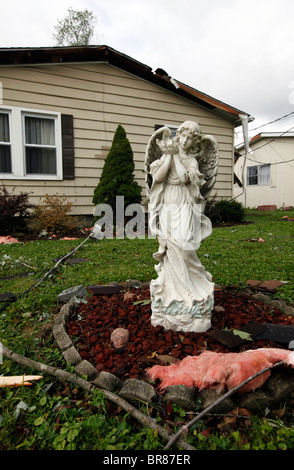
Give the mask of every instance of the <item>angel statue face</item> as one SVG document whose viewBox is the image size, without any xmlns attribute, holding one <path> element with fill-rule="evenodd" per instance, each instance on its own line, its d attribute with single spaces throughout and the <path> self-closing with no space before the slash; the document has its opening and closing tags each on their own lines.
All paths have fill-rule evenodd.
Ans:
<svg viewBox="0 0 294 470">
<path fill-rule="evenodd" d="M 181 149 L 188 153 L 190 149 L 193 151 L 195 146 L 198 142 L 200 137 L 200 128 L 197 123 L 190 121 L 185 121 L 179 128 L 176 134 L 176 136 L 175 140 L 178 141 L 179 145 Z"/>
</svg>

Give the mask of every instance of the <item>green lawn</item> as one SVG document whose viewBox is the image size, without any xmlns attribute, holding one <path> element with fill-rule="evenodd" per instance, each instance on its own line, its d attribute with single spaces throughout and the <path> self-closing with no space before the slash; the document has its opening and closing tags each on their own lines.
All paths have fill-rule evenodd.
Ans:
<svg viewBox="0 0 294 470">
<path fill-rule="evenodd" d="M 289 302 L 294 302 L 294 222 L 281 220 L 285 212 L 278 211 L 274 213 L 247 215 L 246 219 L 253 224 L 219 228 L 214 228 L 211 237 L 203 242 L 198 252 L 200 258 L 205 267 L 213 276 L 215 282 L 224 285 L 232 284 L 243 285 L 247 279 L 271 280 L 276 279 L 289 282 L 279 291 L 279 295 Z M 38 296 L 33 292 L 27 297 L 25 303 L 18 301 L 18 307 L 21 311 L 31 305 L 30 309 L 49 308 L 54 303 L 59 292 L 69 287 L 80 284 L 103 284 L 112 281 L 124 282 L 129 279 L 137 279 L 145 282 L 156 276 L 152 254 L 158 247 L 157 240 L 147 238 L 142 240 L 116 239 L 96 242 L 90 239 L 78 251 L 75 257 L 86 258 L 87 262 L 69 266 L 64 264 L 60 265 L 56 274 L 38 287 Z M 50 240 L 8 245 L 0 245 L 0 278 L 29 272 L 30 276 L 18 277 L 2 280 L 1 292 L 23 293 L 55 265 L 55 260 L 65 255 L 80 244 L 81 240 L 66 241 Z M 264 243 L 247 240 L 263 238 Z M 294 215 L 294 211 L 285 213 L 290 217 Z"/>
<path fill-rule="evenodd" d="M 130 417 L 123 413 L 113 415 L 108 404 L 101 394 L 93 398 L 80 391 L 74 395 L 72 386 L 65 394 L 66 386 L 50 376 L 29 388 L 0 389 L 0 449 L 56 449 L 60 448 L 97 449 L 161 449 L 164 445 L 155 433 L 136 425 Z M 157 240 L 104 240 L 97 242 L 90 239 L 76 252 L 76 257 L 88 260 L 75 265 L 61 264 L 56 271 L 26 295 L 8 304 L 0 303 L 0 337 L 2 342 L 12 349 L 33 359 L 63 368 L 68 367 L 64 362 L 60 352 L 55 348 L 50 330 L 57 308 L 57 295 L 66 288 L 77 285 L 104 284 L 113 281 L 124 282 L 131 278 L 146 281 L 155 277 L 153 253 L 157 248 Z M 248 279 L 270 280 L 277 279 L 288 282 L 276 294 L 294 306 L 294 222 L 282 220 L 283 215 L 294 219 L 294 211 L 284 212 L 259 213 L 255 212 L 246 215 L 246 220 L 254 223 L 229 227 L 215 228 L 210 238 L 203 242 L 198 253 L 202 262 L 218 284 L 225 285 L 233 284 L 243 286 Z M 80 244 L 82 240 L 42 240 L 33 242 L 0 246 L 0 293 L 22 294 L 27 290 L 55 265 L 57 259 L 65 255 Z M 267 425 L 262 420 L 257 427 L 250 428 L 252 443 L 243 448 L 266 448 L 268 444 L 275 448 L 275 438 L 279 441 L 280 448 L 290 448 L 290 435 L 293 431 L 279 427 L 270 429 L 270 433 L 264 430 Z M 206 441 L 195 431 L 195 439 L 192 444 L 204 449 L 240 448 L 241 442 L 236 433 L 228 437 L 219 432 Z M 2 375 L 19 375 L 25 373 L 34 373 L 4 358 L 0 371 Z M 266 438 L 262 441 L 260 433 L 255 429 L 262 430 Z M 261 238 L 264 242 L 247 240 Z"/>
</svg>

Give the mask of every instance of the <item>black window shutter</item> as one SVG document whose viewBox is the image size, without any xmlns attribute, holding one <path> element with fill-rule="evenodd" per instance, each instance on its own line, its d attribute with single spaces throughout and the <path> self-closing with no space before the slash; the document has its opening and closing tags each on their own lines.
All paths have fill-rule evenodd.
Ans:
<svg viewBox="0 0 294 470">
<path fill-rule="evenodd" d="M 73 126 L 73 115 L 67 115 L 61 114 L 62 140 L 62 146 L 63 168 L 63 179 L 66 180 L 75 179 L 74 158 L 74 149 Z"/>
</svg>

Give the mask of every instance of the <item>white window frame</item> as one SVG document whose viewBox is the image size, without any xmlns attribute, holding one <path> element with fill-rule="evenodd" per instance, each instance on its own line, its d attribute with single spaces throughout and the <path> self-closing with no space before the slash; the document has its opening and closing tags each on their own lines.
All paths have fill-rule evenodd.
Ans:
<svg viewBox="0 0 294 470">
<path fill-rule="evenodd" d="M 271 165 L 269 164 L 262 164 L 260 165 L 256 165 L 248 166 L 247 169 L 247 186 L 270 186 L 271 182 Z M 261 167 L 269 167 L 268 181 L 264 183 L 261 183 L 262 176 L 260 172 Z M 249 169 L 252 168 L 256 168 L 256 175 L 249 175 Z M 250 178 L 253 177 L 253 176 L 257 178 L 257 183 L 251 183 L 250 185 Z"/>
<path fill-rule="evenodd" d="M 4 142 L 0 140 L 1 147 L 2 146 L 6 146 L 10 147 L 10 151 L 11 165 L 12 167 L 12 145 L 11 126 L 11 114 L 9 110 L 3 110 L 3 112 L 1 112 L 2 110 L 0 107 L 0 114 L 3 114 L 8 115 L 9 136 L 9 142 Z M 8 172 L 2 173 L 0 171 L 0 175 L 11 175 L 11 173 L 6 173 Z"/>
<path fill-rule="evenodd" d="M 168 127 L 171 131 L 173 136 L 175 136 L 176 132 L 177 131 L 179 126 L 168 124 L 164 124 L 165 127 Z"/>
<path fill-rule="evenodd" d="M 0 179 L 10 179 L 18 180 L 22 179 L 29 180 L 63 180 L 62 151 L 61 113 L 25 108 L 4 106 L 0 105 L 0 112 L 8 112 L 9 116 L 11 153 L 11 159 L 12 173 L 0 173 Z M 25 116 L 40 118 L 47 118 L 54 119 L 55 131 L 56 161 L 56 174 L 26 174 L 25 143 L 25 129 L 24 124 L 25 120 Z"/>
</svg>

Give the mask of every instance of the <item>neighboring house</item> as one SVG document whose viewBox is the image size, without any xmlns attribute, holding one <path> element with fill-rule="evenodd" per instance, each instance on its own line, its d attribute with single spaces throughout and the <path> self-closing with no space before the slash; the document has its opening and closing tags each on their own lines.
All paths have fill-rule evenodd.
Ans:
<svg viewBox="0 0 294 470">
<path fill-rule="evenodd" d="M 93 214 L 92 198 L 117 126 L 121 124 L 126 132 L 134 153 L 136 179 L 144 189 L 144 159 L 147 142 L 157 126 L 168 125 L 175 128 L 187 119 L 196 121 L 200 124 L 202 132 L 214 135 L 218 142 L 220 152 L 219 171 L 214 191 L 219 198 L 232 198 L 233 179 L 234 129 L 241 124 L 239 114 L 247 114 L 171 78 L 161 68 L 154 71 L 149 67 L 107 46 L 86 46 L 82 47 L 20 48 L 0 49 L 0 183 L 9 188 L 16 187 L 18 191 L 30 191 L 32 202 L 37 203 L 46 194 L 65 194 L 73 204 L 73 214 Z"/>
<path fill-rule="evenodd" d="M 243 145 L 237 148 L 235 160 L 235 178 L 234 193 L 238 201 L 248 208 L 256 208 L 259 206 L 276 206 L 279 208 L 290 206 L 294 206 L 294 191 L 293 187 L 294 175 L 294 133 L 272 133 L 260 133 L 251 139 L 249 144 L 251 152 L 248 155 L 244 165 L 244 160 L 245 150 Z"/>
</svg>

